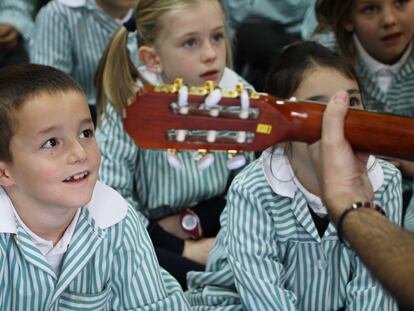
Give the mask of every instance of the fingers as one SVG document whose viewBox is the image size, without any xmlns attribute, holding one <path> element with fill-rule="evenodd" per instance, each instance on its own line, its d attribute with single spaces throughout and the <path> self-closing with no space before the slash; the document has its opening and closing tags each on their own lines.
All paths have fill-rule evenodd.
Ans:
<svg viewBox="0 0 414 311">
<path fill-rule="evenodd" d="M 324 142 L 329 143 L 334 143 L 340 141 L 344 139 L 344 125 L 345 119 L 348 109 L 349 97 L 347 91 L 339 91 L 331 100 L 328 105 L 326 109 L 323 117 L 322 126 L 322 138 Z"/>
<path fill-rule="evenodd" d="M 0 45 L 2 48 L 9 49 L 13 48 L 17 45 L 19 34 L 15 28 L 13 26 L 4 24 L 0 26 Z"/>
</svg>

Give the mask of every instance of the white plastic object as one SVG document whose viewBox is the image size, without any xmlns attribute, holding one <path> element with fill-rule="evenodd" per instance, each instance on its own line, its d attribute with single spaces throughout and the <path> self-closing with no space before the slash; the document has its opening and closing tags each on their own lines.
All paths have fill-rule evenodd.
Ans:
<svg viewBox="0 0 414 311">
<path fill-rule="evenodd" d="M 247 133 L 244 131 L 239 131 L 237 134 L 236 141 L 241 144 L 246 142 L 247 137 Z"/>
<path fill-rule="evenodd" d="M 206 138 L 207 142 L 212 143 L 214 143 L 216 139 L 217 135 L 217 131 L 213 130 L 211 130 L 207 132 L 207 134 Z"/>
<path fill-rule="evenodd" d="M 233 157 L 228 160 L 227 161 L 226 165 L 229 170 L 234 170 L 238 169 L 242 167 L 246 164 L 246 159 L 244 155 L 240 154 L 237 155 Z"/>
<path fill-rule="evenodd" d="M 245 90 L 243 90 L 240 94 L 240 102 L 241 110 L 239 116 L 242 119 L 247 119 L 249 115 L 250 101 L 250 99 L 247 91 Z"/>
<path fill-rule="evenodd" d="M 205 100 L 204 104 L 207 109 L 211 109 L 212 107 L 217 106 L 220 101 L 222 97 L 221 89 L 217 88 L 215 90 L 208 94 Z"/>
<path fill-rule="evenodd" d="M 203 157 L 198 160 L 198 164 L 197 165 L 199 170 L 204 170 L 211 166 L 213 163 L 215 159 L 213 154 L 209 153 L 208 153 L 203 156 Z"/>
<path fill-rule="evenodd" d="M 176 153 L 168 152 L 167 155 L 167 160 L 169 164 L 177 170 L 181 170 L 183 165 L 181 161 Z"/>
<path fill-rule="evenodd" d="M 181 107 L 187 107 L 188 105 L 188 87 L 185 85 L 182 85 L 178 91 L 178 106 Z"/>
<path fill-rule="evenodd" d="M 184 142 L 186 137 L 187 131 L 188 130 L 184 130 L 180 129 L 182 130 L 177 130 L 176 139 L 179 142 Z"/>
</svg>

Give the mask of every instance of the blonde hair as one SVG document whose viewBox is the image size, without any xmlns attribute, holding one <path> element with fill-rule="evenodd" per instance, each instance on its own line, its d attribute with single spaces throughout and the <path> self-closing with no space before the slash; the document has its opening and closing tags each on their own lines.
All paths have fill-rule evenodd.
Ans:
<svg viewBox="0 0 414 311">
<path fill-rule="evenodd" d="M 354 4 L 354 0 L 318 0 L 315 5 L 316 16 L 319 24 L 314 33 L 321 33 L 329 31 L 333 31 L 335 35 L 338 46 L 342 54 L 351 60 L 355 65 L 356 57 L 356 51 L 352 37 L 352 33 L 345 29 L 345 22 L 351 20 L 351 11 Z"/>
<path fill-rule="evenodd" d="M 109 102 L 120 114 L 123 111 L 127 104 L 128 97 L 133 93 L 136 80 L 139 79 L 145 84 L 149 84 L 139 73 L 134 64 L 130 59 L 127 47 L 128 36 L 129 32 L 122 26 L 113 36 L 102 57 L 97 70 L 95 80 L 97 94 L 96 98 L 97 102 L 97 122 L 99 127 L 107 103 Z M 137 30 L 137 38 L 139 46 L 154 46 L 161 31 L 163 29 L 162 18 L 166 13 L 200 3 L 207 0 L 140 0 L 135 10 L 135 22 Z M 231 48 L 227 34 L 225 34 L 226 56 L 226 65 L 232 68 L 232 55 Z M 209 0 L 212 1 L 218 1 L 221 6 L 221 0 Z"/>
</svg>

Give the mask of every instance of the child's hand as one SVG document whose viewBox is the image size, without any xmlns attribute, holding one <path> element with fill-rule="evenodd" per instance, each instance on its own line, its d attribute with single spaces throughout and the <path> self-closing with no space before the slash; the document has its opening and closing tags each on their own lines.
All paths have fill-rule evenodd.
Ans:
<svg viewBox="0 0 414 311">
<path fill-rule="evenodd" d="M 172 215 L 164 218 L 158 221 L 158 223 L 163 229 L 171 234 L 172 234 L 181 239 L 186 240 L 190 239 L 191 237 L 188 233 L 183 230 L 180 221 L 180 216 L 181 215 L 177 214 L 176 215 Z"/>
<path fill-rule="evenodd" d="M 10 50 L 16 47 L 18 40 L 19 34 L 14 26 L 7 24 L 0 24 L 0 47 L 1 49 Z"/>
<path fill-rule="evenodd" d="M 190 240 L 186 240 L 185 243 L 184 247 L 183 256 L 203 265 L 206 265 L 208 256 L 214 242 L 214 238 L 205 238 L 196 241 Z"/>
</svg>

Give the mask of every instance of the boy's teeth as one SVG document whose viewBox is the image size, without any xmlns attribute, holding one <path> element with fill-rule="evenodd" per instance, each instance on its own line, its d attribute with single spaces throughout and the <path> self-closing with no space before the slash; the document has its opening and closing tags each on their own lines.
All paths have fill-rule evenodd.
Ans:
<svg viewBox="0 0 414 311">
<path fill-rule="evenodd" d="M 66 180 L 78 180 L 84 178 L 87 174 L 87 172 L 83 172 L 83 173 L 78 174 L 71 177 Z"/>
</svg>

